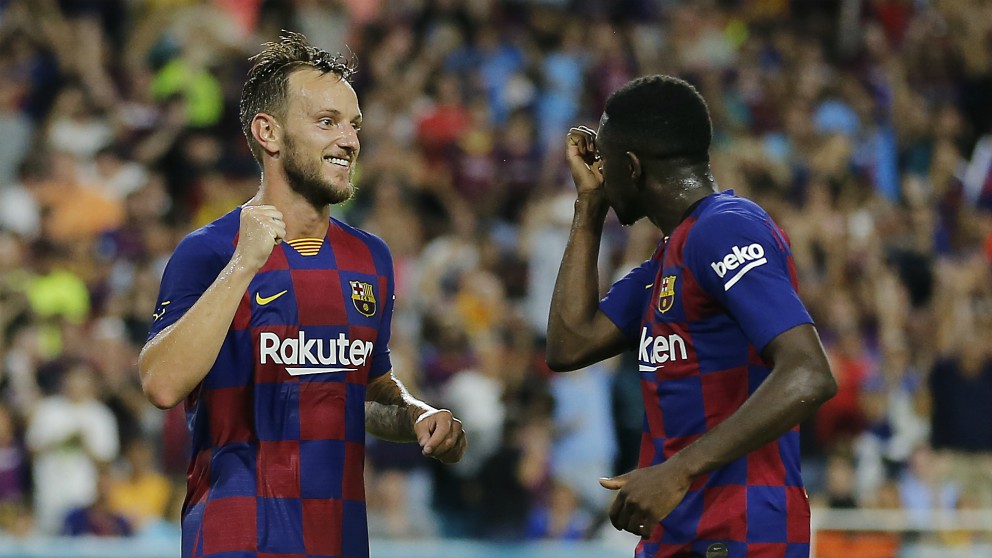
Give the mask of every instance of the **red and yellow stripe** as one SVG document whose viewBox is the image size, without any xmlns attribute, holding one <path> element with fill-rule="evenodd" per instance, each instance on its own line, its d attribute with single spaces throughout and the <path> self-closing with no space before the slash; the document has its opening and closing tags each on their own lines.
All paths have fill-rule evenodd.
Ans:
<svg viewBox="0 0 992 558">
<path fill-rule="evenodd" d="M 302 255 L 307 256 L 312 256 L 317 255 L 323 243 L 324 239 L 322 238 L 301 238 L 287 241 L 289 245 Z"/>
</svg>

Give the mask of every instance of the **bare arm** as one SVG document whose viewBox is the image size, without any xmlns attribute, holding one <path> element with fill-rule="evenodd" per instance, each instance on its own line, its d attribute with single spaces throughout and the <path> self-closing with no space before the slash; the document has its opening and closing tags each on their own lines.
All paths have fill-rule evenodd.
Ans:
<svg viewBox="0 0 992 558">
<path fill-rule="evenodd" d="M 138 366 L 144 393 L 153 404 L 160 408 L 170 408 L 182 401 L 205 377 L 213 365 L 229 329 L 241 299 L 251 280 L 267 259 L 273 247 L 285 234 L 285 226 L 280 213 L 273 206 L 255 206 L 242 209 L 238 246 L 231 260 L 193 306 L 174 324 L 163 330 L 146 344 L 139 355 Z"/>
<path fill-rule="evenodd" d="M 195 304 L 174 324 L 163 330 L 146 344 L 140 354 L 138 363 L 144 392 L 151 402 L 159 408 L 171 408 L 184 399 L 204 378 L 214 363 L 231 324 L 239 303 L 256 271 L 243 264 L 241 258 L 235 255 L 219 276 Z"/>
<path fill-rule="evenodd" d="M 365 413 L 366 417 L 366 431 L 376 437 L 381 439 L 398 442 L 412 442 L 417 441 L 413 426 L 422 414 L 437 410 L 410 395 L 406 388 L 393 374 L 389 372 L 369 382 L 366 393 Z"/>
<path fill-rule="evenodd" d="M 697 440 L 661 464 L 642 469 L 611 479 L 600 479 L 605 488 L 621 489 L 610 511 L 611 520 L 617 528 L 648 536 L 655 525 L 683 499 L 693 479 L 723 466 L 773 441 L 811 415 L 836 392 L 837 387 L 815 328 L 808 323 L 790 329 L 774 338 L 764 350 L 763 356 L 774 364 L 770 375 L 736 412 Z"/>
<path fill-rule="evenodd" d="M 557 371 L 574 370 L 617 354 L 623 350 L 625 342 L 622 332 L 598 307 L 600 291 L 599 284 L 598 256 L 605 217 L 609 208 L 602 191 L 603 178 L 592 157 L 593 151 L 591 130 L 574 128 L 568 134 L 566 155 L 578 192 L 572 226 L 555 285 L 551 303 L 547 333 L 547 360 L 551 369 Z"/>
<path fill-rule="evenodd" d="M 397 442 L 419 442 L 424 454 L 447 463 L 457 462 L 464 452 L 467 443 L 461 422 L 445 409 L 436 409 L 412 396 L 391 371 L 369 382 L 367 387 L 365 408 L 366 422 L 366 431 L 379 438 Z"/>
</svg>

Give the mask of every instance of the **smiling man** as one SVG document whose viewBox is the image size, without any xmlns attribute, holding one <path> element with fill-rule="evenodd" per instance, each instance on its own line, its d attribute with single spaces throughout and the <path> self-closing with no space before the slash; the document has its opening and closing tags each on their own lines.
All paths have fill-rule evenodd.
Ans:
<svg viewBox="0 0 992 558">
<path fill-rule="evenodd" d="M 239 208 L 187 236 L 176 249 L 164 274 L 152 328 L 138 364 L 146 397 L 162 409 L 184 402 L 194 445 L 182 518 L 182 556 L 369 556 L 363 473 L 365 431 L 387 440 L 418 442 L 424 454 L 447 463 L 459 461 L 467 443 L 460 423 L 449 411 L 435 409 L 411 396 L 392 374 L 388 347 L 394 291 L 392 258 L 381 239 L 330 218 L 330 206 L 352 198 L 352 173 L 361 146 L 358 137 L 362 116 L 355 91 L 348 81 L 354 69 L 342 59 L 310 46 L 303 35 L 289 32 L 255 57 L 241 96 L 241 127 L 263 172 L 258 193 Z"/>
</svg>

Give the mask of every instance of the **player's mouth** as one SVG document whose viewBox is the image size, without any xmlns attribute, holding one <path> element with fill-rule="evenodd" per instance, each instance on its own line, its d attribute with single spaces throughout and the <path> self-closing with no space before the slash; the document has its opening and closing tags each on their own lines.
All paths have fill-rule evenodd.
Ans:
<svg viewBox="0 0 992 558">
<path fill-rule="evenodd" d="M 323 159 L 330 164 L 346 168 L 350 168 L 351 162 L 349 159 L 345 158 L 329 156 L 325 156 Z"/>
</svg>

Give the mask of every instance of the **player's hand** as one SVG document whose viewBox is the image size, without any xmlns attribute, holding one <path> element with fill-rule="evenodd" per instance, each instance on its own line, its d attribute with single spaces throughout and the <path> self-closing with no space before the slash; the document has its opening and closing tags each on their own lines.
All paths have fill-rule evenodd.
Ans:
<svg viewBox="0 0 992 558">
<path fill-rule="evenodd" d="M 455 463 L 460 460 L 467 446 L 467 442 L 461 421 L 455 418 L 449 410 L 442 409 L 426 412 L 417 419 L 414 425 L 414 432 L 425 456 L 432 457 L 444 463 Z"/>
<path fill-rule="evenodd" d="M 274 246 L 282 241 L 286 234 L 286 226 L 280 211 L 271 205 L 247 205 L 242 208 L 240 216 L 240 225 L 237 249 L 246 265 L 259 269 L 265 264 Z"/>
<path fill-rule="evenodd" d="M 575 185 L 579 194 L 602 192 L 603 180 L 600 156 L 596 144 L 596 132 L 584 126 L 570 128 L 566 140 L 566 156 Z"/>
<path fill-rule="evenodd" d="M 599 479 L 600 484 L 605 488 L 618 491 L 609 511 L 609 516 L 614 527 L 647 538 L 661 519 L 667 516 L 684 498 L 691 484 L 691 478 L 676 467 L 670 466 L 671 461 L 661 464 L 636 470 L 617 477 Z"/>
</svg>

